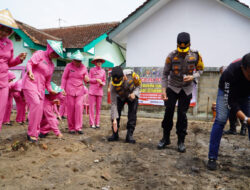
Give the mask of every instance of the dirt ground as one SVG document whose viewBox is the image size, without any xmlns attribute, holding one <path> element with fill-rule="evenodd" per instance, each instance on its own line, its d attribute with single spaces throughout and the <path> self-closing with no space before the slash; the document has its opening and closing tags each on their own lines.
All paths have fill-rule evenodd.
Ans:
<svg viewBox="0 0 250 190">
<path fill-rule="evenodd" d="M 125 128 L 126 122 L 126 118 L 122 118 L 122 126 L 120 132 L 120 141 L 113 143 L 107 142 L 106 137 L 111 134 L 109 116 L 101 115 L 101 130 L 96 130 L 89 128 L 88 122 L 88 118 L 84 115 L 84 135 L 71 135 L 67 133 L 67 121 L 65 120 L 59 124 L 64 136 L 64 140 L 58 140 L 52 133 L 45 139 L 40 140 L 39 144 L 33 144 L 26 141 L 26 134 L 27 124 L 23 126 L 13 123 L 13 126 L 4 126 L 0 134 L 0 189 L 3 190 L 27 190 L 34 189 L 38 190 L 63 189 L 78 190 L 83 189 L 90 190 L 94 189 L 111 190 L 128 190 L 167 189 L 183 189 L 187 190 L 195 189 L 199 190 L 206 189 L 250 189 L 250 144 L 247 136 L 243 137 L 238 135 L 234 136 L 223 136 L 221 143 L 219 159 L 219 169 L 216 171 L 208 171 L 206 167 L 209 138 L 209 134 L 212 124 L 208 122 L 189 121 L 188 135 L 186 139 L 186 143 L 187 153 L 181 153 L 177 152 L 175 128 L 172 130 L 171 139 L 172 144 L 163 150 L 157 150 L 156 145 L 162 136 L 161 119 L 138 118 L 137 126 L 134 135 L 137 141 L 136 145 L 124 143 L 126 132 Z"/>
</svg>

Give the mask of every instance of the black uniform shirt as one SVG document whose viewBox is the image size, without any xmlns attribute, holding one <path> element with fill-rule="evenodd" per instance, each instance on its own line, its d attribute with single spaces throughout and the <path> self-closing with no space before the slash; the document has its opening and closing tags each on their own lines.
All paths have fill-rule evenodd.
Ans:
<svg viewBox="0 0 250 190">
<path fill-rule="evenodd" d="M 247 80 L 244 75 L 241 68 L 242 60 L 237 60 L 237 61 L 230 64 L 224 72 L 223 72 L 219 82 L 219 89 L 223 90 L 225 94 L 225 99 L 232 110 L 235 115 L 240 109 L 241 111 L 239 104 L 239 99 L 246 98 L 250 96 L 250 81 Z"/>
</svg>

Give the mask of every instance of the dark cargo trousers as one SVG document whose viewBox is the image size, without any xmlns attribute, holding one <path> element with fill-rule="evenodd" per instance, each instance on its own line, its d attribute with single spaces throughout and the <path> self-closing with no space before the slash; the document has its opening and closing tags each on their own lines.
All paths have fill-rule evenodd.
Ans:
<svg viewBox="0 0 250 190">
<path fill-rule="evenodd" d="M 119 97 L 117 97 L 117 106 L 118 114 L 119 116 L 117 120 L 117 125 L 119 129 L 120 125 L 120 121 L 121 113 L 124 107 L 125 103 L 127 103 L 128 107 L 128 115 L 127 130 L 131 130 L 131 132 L 133 132 L 135 128 L 136 124 L 137 116 L 138 100 L 138 97 L 137 97 L 133 100 L 128 99 L 123 100 Z"/>
<path fill-rule="evenodd" d="M 178 142 L 184 142 L 185 138 L 187 134 L 187 125 L 188 125 L 186 113 L 187 113 L 192 97 L 192 94 L 188 95 L 187 96 L 183 90 L 181 90 L 178 94 L 169 88 L 167 88 L 167 95 L 168 99 L 165 103 L 166 108 L 164 118 L 162 122 L 162 127 L 167 136 L 169 136 L 173 126 L 173 119 L 176 103 L 178 99 L 177 119 L 176 128 L 176 133 L 178 136 Z"/>
</svg>

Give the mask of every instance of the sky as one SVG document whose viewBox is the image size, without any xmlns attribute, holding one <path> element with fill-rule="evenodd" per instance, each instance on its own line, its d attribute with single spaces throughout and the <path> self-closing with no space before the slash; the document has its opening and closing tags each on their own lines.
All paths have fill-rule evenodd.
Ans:
<svg viewBox="0 0 250 190">
<path fill-rule="evenodd" d="M 0 10 L 8 8 L 12 14 L 15 19 L 37 28 L 53 28 L 58 27 L 89 24 L 118 21 L 121 21 L 125 18 L 138 7 L 147 0 L 0 0 Z M 250 0 L 240 0 L 240 1 L 250 6 Z M 59 23 L 59 18 L 61 20 Z"/>
<path fill-rule="evenodd" d="M 0 10 L 8 8 L 15 19 L 37 28 L 50 28 L 59 27 L 59 23 L 59 19 L 61 19 L 60 26 L 68 26 L 88 24 L 108 22 L 121 21 L 125 18 L 138 7 L 147 0 L 0 0 Z"/>
</svg>

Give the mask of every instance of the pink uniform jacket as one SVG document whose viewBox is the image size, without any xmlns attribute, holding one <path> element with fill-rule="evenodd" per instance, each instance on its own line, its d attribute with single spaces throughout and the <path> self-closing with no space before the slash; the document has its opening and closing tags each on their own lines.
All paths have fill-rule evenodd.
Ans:
<svg viewBox="0 0 250 190">
<path fill-rule="evenodd" d="M 13 46 L 12 41 L 7 38 L 3 38 L 1 39 L 0 40 L 0 88 L 3 88 L 8 86 L 8 68 L 11 67 L 15 66 L 22 63 L 21 58 L 20 60 L 19 56 L 14 59 L 13 56 Z"/>
<path fill-rule="evenodd" d="M 74 96 L 81 96 L 85 93 L 83 81 L 84 81 L 85 76 L 88 76 L 88 72 L 86 67 L 82 63 L 80 67 L 75 67 L 72 61 L 71 63 L 67 64 L 63 74 L 61 84 L 61 88 L 64 89 L 67 94 L 67 95 Z"/>
<path fill-rule="evenodd" d="M 42 51 L 40 50 L 35 52 L 31 58 L 27 63 L 27 72 L 24 77 L 23 80 L 23 84 L 22 89 L 26 89 L 32 91 L 33 91 L 39 95 L 40 99 L 44 99 L 45 91 L 45 86 L 49 92 L 50 91 L 52 90 L 50 82 L 51 82 L 52 75 L 54 70 L 54 66 L 53 62 L 49 59 L 49 54 L 53 51 L 48 44 L 47 51 Z M 35 80 L 31 80 L 28 75 L 28 71 L 32 71 L 34 75 Z"/>
<path fill-rule="evenodd" d="M 90 69 L 89 76 L 90 80 L 89 82 L 90 84 L 89 89 L 89 93 L 90 95 L 103 96 L 103 85 L 101 85 L 95 80 L 98 79 L 102 79 L 100 80 L 104 83 L 106 83 L 106 75 L 105 70 L 100 67 L 96 67 L 98 66 L 95 67 Z"/>
</svg>

